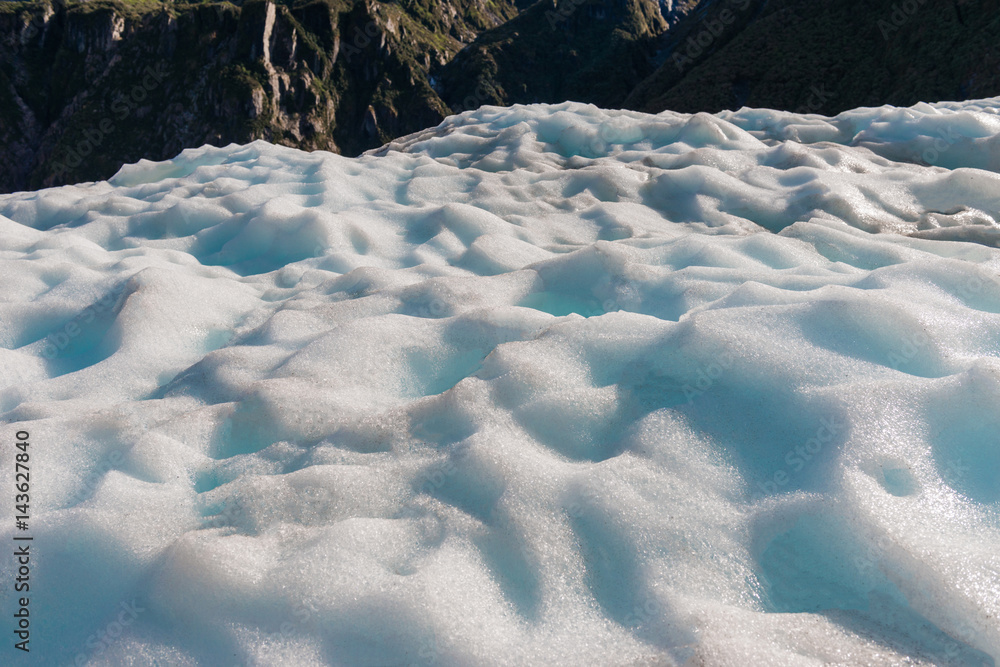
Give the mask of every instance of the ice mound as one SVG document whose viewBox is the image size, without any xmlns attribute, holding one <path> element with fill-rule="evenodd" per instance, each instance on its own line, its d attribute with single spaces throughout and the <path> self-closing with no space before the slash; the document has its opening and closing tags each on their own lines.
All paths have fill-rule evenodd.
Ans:
<svg viewBox="0 0 1000 667">
<path fill-rule="evenodd" d="M 992 665 L 1000 652 L 1000 127 L 995 99 L 971 103 L 854 110 L 833 118 L 748 109 L 713 116 L 614 112 L 576 104 L 479 109 L 355 159 L 257 144 L 186 151 L 170 162 L 129 165 L 107 182 L 0 196 L 0 416 L 4 422 L 4 492 L 12 491 L 14 433 L 31 433 L 33 547 L 31 665 Z M 7 593 L 17 565 L 5 557 L 0 572 Z M 4 531 L 11 545 L 15 511 L 5 503 Z"/>
</svg>

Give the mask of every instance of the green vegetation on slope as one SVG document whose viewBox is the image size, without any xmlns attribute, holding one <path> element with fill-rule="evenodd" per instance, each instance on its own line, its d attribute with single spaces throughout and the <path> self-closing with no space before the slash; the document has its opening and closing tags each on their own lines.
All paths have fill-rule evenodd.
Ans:
<svg viewBox="0 0 1000 667">
<path fill-rule="evenodd" d="M 263 139 L 307 149 L 325 149 L 352 155 L 440 121 L 450 111 L 428 82 L 431 70 L 446 62 L 480 31 L 515 15 L 514 4 L 500 0 L 454 0 L 447 5 L 433 0 L 405 0 L 401 3 L 366 0 L 248 0 L 239 5 L 226 2 L 164 3 L 147 0 L 91 0 L 87 2 L 0 3 L 0 150 L 17 158 L 0 169 L 0 190 L 13 190 L 108 178 L 124 163 L 142 159 L 167 159 L 186 147 Z"/>
<path fill-rule="evenodd" d="M 265 0 L 182 2 L 147 0 L 49 0 L 0 2 L 0 150 L 6 158 L 0 168 L 0 191 L 109 178 L 124 162 L 170 158 L 186 147 L 263 139 L 305 149 L 323 149 L 353 155 L 437 123 L 448 114 L 488 104 L 577 101 L 656 112 L 666 109 L 688 112 L 755 106 L 831 114 L 858 106 L 986 97 L 1000 94 L 1000 0 L 682 0 L 662 5 L 656 0 L 509 0 Z"/>
</svg>

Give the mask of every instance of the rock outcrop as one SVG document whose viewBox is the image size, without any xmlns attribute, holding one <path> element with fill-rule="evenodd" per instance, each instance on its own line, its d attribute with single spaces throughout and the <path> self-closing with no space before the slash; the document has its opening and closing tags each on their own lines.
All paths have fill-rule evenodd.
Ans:
<svg viewBox="0 0 1000 667">
<path fill-rule="evenodd" d="M 439 121 L 451 112 L 428 82 L 431 70 L 442 65 L 483 30 L 515 15 L 515 5 L 498 0 L 460 0 L 444 5 L 418 0 L 402 4 L 359 1 L 315 0 L 290 4 L 251 0 L 239 6 L 228 3 L 124 5 L 97 0 L 85 3 L 0 3 L 0 151 L 6 159 L 0 170 L 0 190 L 8 191 L 107 178 L 125 162 L 171 157 L 186 147 L 261 139 L 305 149 L 323 149 L 353 155 Z"/>
<path fill-rule="evenodd" d="M 595 0 L 254 0 L 184 4 L 151 0 L 53 0 L 0 4 L 0 192 L 108 178 L 126 162 L 168 159 L 187 147 L 265 140 L 309 150 L 320 149 L 353 155 L 437 123 L 449 114 L 489 104 L 576 101 L 648 111 L 715 111 L 749 106 L 831 114 L 854 107 L 991 97 L 1000 94 L 1000 0 Z"/>
</svg>

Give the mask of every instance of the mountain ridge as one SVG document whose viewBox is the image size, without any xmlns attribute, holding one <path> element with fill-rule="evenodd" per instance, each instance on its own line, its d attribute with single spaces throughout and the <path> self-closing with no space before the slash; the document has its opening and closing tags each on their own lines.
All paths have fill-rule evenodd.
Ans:
<svg viewBox="0 0 1000 667">
<path fill-rule="evenodd" d="M 144 159 L 164 160 L 189 147 L 265 140 L 298 148 L 356 155 L 437 123 L 451 114 L 485 105 L 573 101 L 644 111 L 713 112 L 749 106 L 829 115 L 854 107 L 991 97 L 1000 93 L 1000 46 L 990 37 L 1000 31 L 1000 0 L 959 0 L 936 4 L 925 1 L 687 0 L 311 0 L 179 3 L 121 0 L 0 2 L 0 155 L 0 192 L 109 178 L 122 164 Z"/>
</svg>

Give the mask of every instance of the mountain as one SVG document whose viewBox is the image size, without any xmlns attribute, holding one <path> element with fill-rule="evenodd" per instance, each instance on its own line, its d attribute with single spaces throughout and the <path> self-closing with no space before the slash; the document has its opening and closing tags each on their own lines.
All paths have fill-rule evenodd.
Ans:
<svg viewBox="0 0 1000 667">
<path fill-rule="evenodd" d="M 570 100 L 644 111 L 716 111 L 749 106 L 829 114 L 854 107 L 979 98 L 1000 94 L 1000 0 L 731 0 L 249 0 L 245 2 L 162 3 L 149 0 L 70 2 L 0 2 L 0 155 L 0 190 L 9 191 L 108 178 L 123 164 L 141 159 L 167 159 L 187 147 L 244 143 L 258 139 L 294 147 L 355 155 L 411 132 L 433 126 L 452 113 L 481 106 Z"/>
<path fill-rule="evenodd" d="M 664 62 L 655 73 L 637 86 L 624 102 L 624 107 L 651 112 L 667 109 L 689 112 L 740 108 L 745 105 L 830 114 L 859 106 L 910 105 L 920 101 L 953 100 L 988 97 L 1000 93 L 1000 3 L 996 0 L 950 0 L 942 2 L 923 0 L 723 0 L 702 4 L 698 17 L 664 36 Z"/>
<path fill-rule="evenodd" d="M 483 33 L 443 68 L 441 79 L 442 96 L 455 109 L 474 108 L 484 103 L 506 105 L 517 103 L 583 101 L 609 108 L 618 107 L 633 88 L 653 71 L 652 59 L 656 39 L 670 25 L 656 0 L 540 0 L 507 23 Z"/>
<path fill-rule="evenodd" d="M 263 139 L 296 147 L 356 154 L 395 137 L 439 122 L 451 112 L 427 82 L 430 69 L 446 62 L 481 31 L 511 18 L 517 9 L 507 0 L 406 0 L 396 3 L 313 0 L 283 4 L 254 0 L 241 4 L 110 3 L 100 1 L 57 5 L 0 2 L 0 148 L 8 158 L 0 175 L 0 188 L 11 190 L 106 178 L 127 161 L 170 158 L 186 147 Z"/>
</svg>

